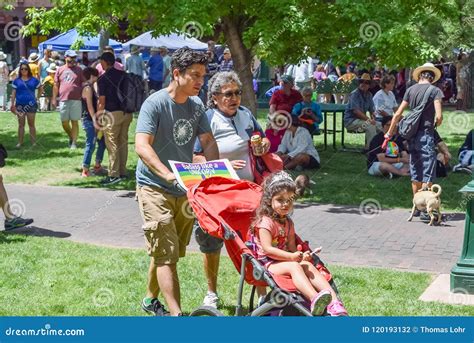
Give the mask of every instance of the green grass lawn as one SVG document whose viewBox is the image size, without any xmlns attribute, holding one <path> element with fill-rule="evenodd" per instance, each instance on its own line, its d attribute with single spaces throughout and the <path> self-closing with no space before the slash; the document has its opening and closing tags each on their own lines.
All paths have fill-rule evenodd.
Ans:
<svg viewBox="0 0 474 343">
<path fill-rule="evenodd" d="M 100 247 L 63 240 L 57 238 L 37 237 L 0 233 L 0 246 L 2 253 L 0 264 L 2 275 L 0 286 L 0 316 L 55 316 L 59 315 L 86 316 L 129 316 L 146 315 L 140 308 L 140 303 L 145 291 L 147 270 L 149 259 L 144 250 L 119 249 Z M 370 268 L 354 268 L 329 266 L 335 278 L 342 297 L 351 316 L 474 316 L 474 307 L 448 305 L 437 303 L 427 303 L 417 300 L 432 280 L 432 275 L 424 273 L 412 273 Z M 179 272 L 181 283 L 182 305 L 184 311 L 188 313 L 200 305 L 206 290 L 206 284 L 202 269 L 202 255 L 194 253 L 190 254 L 179 263 Z M 233 315 L 237 292 L 238 274 L 228 258 L 223 256 L 219 277 L 219 288 L 220 296 L 223 301 L 222 311 L 227 315 Z M 245 306 L 247 306 L 250 288 L 248 285 L 245 289 Z"/>
<path fill-rule="evenodd" d="M 31 148 L 28 144 L 28 136 L 24 147 L 20 150 L 15 150 L 17 124 L 14 116 L 9 113 L 0 112 L 0 142 L 6 146 L 10 154 L 7 166 L 2 171 L 7 183 L 20 183 L 50 185 L 61 185 L 83 187 L 100 187 L 99 179 L 95 177 L 81 179 L 80 174 L 85 136 L 81 127 L 79 141 L 79 149 L 72 151 L 67 148 L 67 136 L 62 130 L 58 113 L 37 113 L 38 146 Z M 333 151 L 331 143 L 327 150 L 323 150 L 323 135 L 315 137 L 315 143 L 321 156 L 321 169 L 305 172 L 317 183 L 313 187 L 313 194 L 308 196 L 303 200 L 348 205 L 359 205 L 363 199 L 371 198 L 377 200 L 384 208 L 411 208 L 411 189 L 409 179 L 405 177 L 391 180 L 367 176 L 366 157 L 361 154 L 337 151 Z M 474 113 L 467 114 L 445 111 L 445 120 L 439 131 L 449 148 L 453 156 L 452 164 L 457 163 L 457 151 L 464 139 L 466 132 L 474 125 Z M 465 211 L 461 206 L 461 194 L 457 192 L 471 179 L 468 175 L 450 173 L 448 178 L 437 180 L 443 188 L 442 202 L 445 211 Z M 137 156 L 134 151 L 134 134 L 136 119 L 130 127 L 128 168 L 131 178 L 125 182 L 111 187 L 118 189 L 135 190 L 135 184 L 133 176 L 137 161 Z M 364 134 L 347 134 L 346 145 L 353 147 L 363 147 Z M 263 123 L 267 110 L 259 110 L 259 121 Z M 332 126 L 332 120 L 329 116 L 328 125 Z M 341 128 L 340 118 L 338 118 L 338 128 Z M 327 139 L 332 143 L 332 135 Z M 337 138 L 339 147 L 340 134 Z M 105 155 L 105 162 L 109 158 Z"/>
</svg>

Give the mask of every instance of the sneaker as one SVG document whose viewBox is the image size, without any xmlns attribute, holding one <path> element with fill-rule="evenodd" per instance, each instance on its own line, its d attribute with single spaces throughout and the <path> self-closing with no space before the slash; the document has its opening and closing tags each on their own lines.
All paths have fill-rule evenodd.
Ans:
<svg viewBox="0 0 474 343">
<path fill-rule="evenodd" d="M 158 316 L 169 316 L 169 312 L 166 309 L 157 298 L 152 298 L 151 303 L 147 305 L 145 301 L 146 298 L 144 298 L 141 305 L 142 309 L 146 312 L 153 315 Z"/>
<path fill-rule="evenodd" d="M 332 297 L 329 291 L 330 290 L 323 290 L 317 294 L 311 301 L 311 305 L 310 309 L 313 316 L 321 316 L 324 312 L 331 301 Z"/>
<path fill-rule="evenodd" d="M 71 151 L 72 150 L 76 150 L 77 148 L 76 143 L 73 142 L 70 146 Z"/>
<path fill-rule="evenodd" d="M 19 217 L 15 217 L 9 220 L 5 220 L 4 225 L 4 227 L 6 231 L 14 229 L 19 228 L 32 224 L 34 220 L 32 219 L 23 218 Z"/>
<path fill-rule="evenodd" d="M 70 148 L 73 142 L 72 139 L 69 139 L 68 147 Z"/>
<path fill-rule="evenodd" d="M 466 173 L 471 175 L 472 174 L 472 170 L 468 167 L 463 166 L 460 164 L 456 164 L 452 169 L 453 172 L 459 172 Z"/>
<path fill-rule="evenodd" d="M 119 177 L 113 177 L 107 176 L 106 178 L 101 181 L 101 184 L 105 186 L 110 185 L 112 185 L 118 183 L 123 180 Z"/>
<path fill-rule="evenodd" d="M 348 316 L 348 313 L 344 306 L 340 300 L 335 300 L 337 301 L 332 301 L 327 307 L 327 313 L 331 316 Z"/>
<path fill-rule="evenodd" d="M 207 306 L 212 307 L 217 309 L 219 301 L 219 298 L 217 294 L 213 292 L 208 292 L 204 298 L 203 302 L 203 306 Z"/>
<path fill-rule="evenodd" d="M 258 299 L 257 307 L 258 307 L 262 306 L 265 302 L 266 300 L 266 296 L 260 296 Z"/>
</svg>

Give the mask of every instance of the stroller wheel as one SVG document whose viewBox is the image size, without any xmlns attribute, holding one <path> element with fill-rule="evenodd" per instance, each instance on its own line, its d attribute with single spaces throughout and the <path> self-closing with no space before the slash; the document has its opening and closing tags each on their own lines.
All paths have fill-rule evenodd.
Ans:
<svg viewBox="0 0 474 343">
<path fill-rule="evenodd" d="M 208 306 L 202 306 L 198 308 L 191 313 L 190 316 L 225 316 L 220 311 L 212 307 Z"/>
</svg>

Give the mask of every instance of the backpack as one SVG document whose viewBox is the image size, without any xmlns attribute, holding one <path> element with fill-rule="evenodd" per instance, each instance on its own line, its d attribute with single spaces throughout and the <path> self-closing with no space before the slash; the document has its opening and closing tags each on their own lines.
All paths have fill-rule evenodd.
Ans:
<svg viewBox="0 0 474 343">
<path fill-rule="evenodd" d="M 118 86 L 117 95 L 121 105 L 122 110 L 126 113 L 131 113 L 139 111 L 145 99 L 145 91 L 143 81 L 139 76 L 132 73 L 124 73 L 124 75 L 120 81 Z"/>
<path fill-rule="evenodd" d="M 415 136 L 418 131 L 419 125 L 423 111 L 425 108 L 428 101 L 429 96 L 434 86 L 430 85 L 425 92 L 423 98 L 422 102 L 416 107 L 410 110 L 408 114 L 399 122 L 398 129 L 399 133 L 404 139 L 409 140 Z"/>
</svg>

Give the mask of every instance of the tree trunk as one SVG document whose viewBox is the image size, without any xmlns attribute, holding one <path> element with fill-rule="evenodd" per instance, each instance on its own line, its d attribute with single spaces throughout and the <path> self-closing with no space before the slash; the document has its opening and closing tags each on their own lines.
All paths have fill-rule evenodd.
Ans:
<svg viewBox="0 0 474 343">
<path fill-rule="evenodd" d="M 109 45 L 109 39 L 110 35 L 108 31 L 106 31 L 103 29 L 100 30 L 99 39 L 99 56 L 102 54 L 105 47 L 105 46 Z"/>
<path fill-rule="evenodd" d="M 234 65 L 234 69 L 237 73 L 242 83 L 242 104 L 250 109 L 255 116 L 257 110 L 256 97 L 253 88 L 253 78 L 251 70 L 252 60 L 253 56 L 251 51 L 243 44 L 243 30 L 239 26 L 237 17 L 223 17 L 222 20 L 224 36 L 231 52 L 232 58 Z"/>
</svg>

